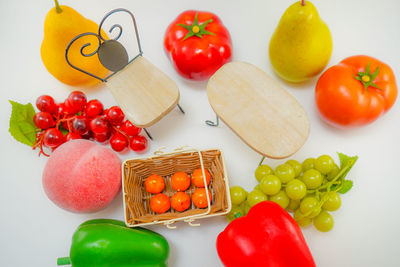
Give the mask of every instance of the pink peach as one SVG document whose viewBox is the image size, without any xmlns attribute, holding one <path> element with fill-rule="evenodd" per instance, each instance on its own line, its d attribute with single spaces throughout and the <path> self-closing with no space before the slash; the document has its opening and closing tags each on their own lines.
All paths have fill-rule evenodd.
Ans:
<svg viewBox="0 0 400 267">
<path fill-rule="evenodd" d="M 68 141 L 56 149 L 51 155 L 45 167 L 42 180 L 44 189 L 50 200 L 60 207 L 69 211 L 78 213 L 93 212 L 104 208 L 112 201 L 119 191 L 121 186 L 121 162 L 117 155 L 110 149 L 104 146 L 88 140 L 78 139 Z"/>
</svg>

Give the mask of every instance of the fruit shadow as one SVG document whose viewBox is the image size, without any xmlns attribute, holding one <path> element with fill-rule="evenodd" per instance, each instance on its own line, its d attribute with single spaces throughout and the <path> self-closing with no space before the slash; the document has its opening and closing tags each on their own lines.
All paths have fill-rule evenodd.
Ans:
<svg viewBox="0 0 400 267">
<path fill-rule="evenodd" d="M 284 85 L 285 88 L 292 88 L 298 90 L 308 90 L 311 88 L 313 88 L 314 89 L 318 80 L 319 76 L 319 75 L 312 78 L 308 80 L 301 82 L 296 83 L 287 81 L 278 76 L 273 70 L 272 75 L 275 81 Z"/>
<path fill-rule="evenodd" d="M 82 91 L 87 93 L 88 92 L 93 93 L 101 91 L 106 89 L 106 82 L 99 82 L 99 83 L 92 85 L 79 85 L 79 89 L 77 89 L 77 86 L 68 86 L 71 92 L 77 90 Z"/>
<path fill-rule="evenodd" d="M 208 79 L 203 81 L 193 81 L 182 78 L 180 80 L 181 82 L 184 86 L 184 88 L 188 88 L 196 90 L 201 90 L 205 91 L 206 90 L 207 82 L 208 84 Z"/>
</svg>

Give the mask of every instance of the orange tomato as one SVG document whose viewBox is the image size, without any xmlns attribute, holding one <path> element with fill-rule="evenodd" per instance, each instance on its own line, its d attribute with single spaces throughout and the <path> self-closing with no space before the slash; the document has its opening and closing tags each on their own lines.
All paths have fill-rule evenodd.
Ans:
<svg viewBox="0 0 400 267">
<path fill-rule="evenodd" d="M 161 192 L 162 192 L 165 187 L 165 183 L 163 178 L 161 176 L 153 174 L 154 175 L 151 175 L 146 179 L 144 184 L 145 184 L 146 191 L 147 191 L 150 193 L 157 194 Z"/>
<path fill-rule="evenodd" d="M 200 168 L 195 170 L 194 171 L 192 174 L 192 180 L 193 184 L 197 187 L 205 187 L 204 182 L 202 169 Z M 207 185 L 209 185 L 211 178 L 211 176 L 207 169 L 204 169 L 204 171 L 206 178 Z"/>
<path fill-rule="evenodd" d="M 160 193 L 160 194 L 155 195 L 151 198 L 150 202 L 150 206 L 153 211 L 157 213 L 163 213 L 169 210 L 170 208 L 170 200 L 168 196 L 164 194 Z"/>
<path fill-rule="evenodd" d="M 171 199 L 171 207 L 178 211 L 181 212 L 189 208 L 191 201 L 189 195 L 183 192 L 178 192 L 172 196 Z"/>
<path fill-rule="evenodd" d="M 389 110 L 393 105 L 397 96 L 397 87 L 393 71 L 388 65 L 374 58 L 363 55 L 349 57 L 343 60 L 338 64 L 331 67 L 325 71 L 319 79 L 316 86 L 315 97 L 318 110 L 322 117 L 328 122 L 334 125 L 347 128 L 369 124 Z"/>
<path fill-rule="evenodd" d="M 207 197 L 205 188 L 200 188 L 196 189 L 192 196 L 192 200 L 195 206 L 199 208 L 204 208 L 208 207 Z M 208 191 L 209 195 L 210 203 L 212 202 L 212 195 L 209 189 Z"/>
<path fill-rule="evenodd" d="M 190 179 L 186 172 L 176 172 L 171 178 L 171 185 L 173 189 L 179 192 L 180 191 L 185 191 L 190 185 Z"/>
</svg>

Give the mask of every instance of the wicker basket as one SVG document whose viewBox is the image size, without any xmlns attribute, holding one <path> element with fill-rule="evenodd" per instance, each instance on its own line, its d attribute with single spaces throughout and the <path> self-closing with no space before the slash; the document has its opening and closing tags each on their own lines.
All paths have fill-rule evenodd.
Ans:
<svg viewBox="0 0 400 267">
<path fill-rule="evenodd" d="M 126 160 L 122 165 L 123 180 L 122 179 L 125 222 L 127 226 L 132 227 L 155 224 L 163 224 L 170 228 L 176 228 L 170 225 L 176 221 L 183 220 L 193 226 L 199 225 L 192 223 L 196 219 L 227 214 L 231 208 L 231 204 L 229 190 L 229 186 L 222 152 L 216 149 L 203 151 L 193 150 L 183 150 L 165 154 L 158 151 L 155 156 L 147 158 L 141 158 Z M 150 200 L 152 195 L 145 190 L 144 186 L 144 182 L 147 177 L 152 174 L 157 174 L 163 177 L 166 185 L 163 193 L 170 197 L 176 193 L 171 186 L 170 181 L 171 176 L 176 172 L 185 172 L 189 175 L 197 168 L 202 168 L 204 175 L 204 169 L 207 169 L 211 175 L 211 181 L 206 190 L 211 192 L 212 196 L 211 204 L 206 208 L 198 208 L 192 204 L 186 211 L 182 212 L 175 211 L 172 207 L 168 212 L 157 214 L 150 209 Z M 192 184 L 185 192 L 191 196 L 197 187 Z"/>
</svg>

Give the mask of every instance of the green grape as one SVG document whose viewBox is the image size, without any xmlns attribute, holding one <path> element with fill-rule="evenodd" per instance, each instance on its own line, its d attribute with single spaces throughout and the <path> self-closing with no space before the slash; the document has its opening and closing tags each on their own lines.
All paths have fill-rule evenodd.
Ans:
<svg viewBox="0 0 400 267">
<path fill-rule="evenodd" d="M 308 189 L 315 189 L 319 187 L 322 183 L 323 179 L 323 177 L 320 172 L 314 169 L 309 169 L 303 173 L 302 180 Z"/>
<path fill-rule="evenodd" d="M 226 216 L 227 220 L 230 222 L 237 218 L 245 215 L 243 208 L 241 206 L 233 205 L 231 210 Z"/>
<path fill-rule="evenodd" d="M 331 171 L 327 174 L 326 178 L 330 181 L 334 179 L 339 172 L 340 170 L 338 166 L 339 165 L 334 164 L 334 165 Z"/>
<path fill-rule="evenodd" d="M 316 229 L 322 232 L 326 232 L 330 231 L 333 227 L 334 225 L 334 221 L 332 216 L 328 212 L 323 210 L 320 214 L 313 219 L 313 223 Z"/>
<path fill-rule="evenodd" d="M 286 183 L 294 179 L 295 177 L 295 172 L 292 166 L 288 164 L 282 164 L 278 166 L 277 166 L 275 170 L 275 174 L 281 181 L 281 183 Z"/>
<path fill-rule="evenodd" d="M 314 168 L 314 164 L 315 160 L 314 158 L 307 158 L 307 159 L 303 161 L 302 166 L 303 172 L 308 171 L 306 170 L 312 169 Z"/>
<path fill-rule="evenodd" d="M 266 194 L 268 195 L 272 195 L 276 194 L 280 191 L 281 187 L 281 182 L 279 178 L 274 175 L 268 175 L 262 179 L 259 185 L 261 191 Z"/>
<path fill-rule="evenodd" d="M 297 209 L 294 214 L 294 219 L 300 227 L 304 227 L 310 225 L 312 221 L 311 219 L 304 216 L 305 215 L 301 213 L 300 209 Z"/>
<path fill-rule="evenodd" d="M 259 182 L 265 177 L 269 175 L 273 174 L 273 170 L 270 166 L 263 164 L 258 166 L 255 172 L 255 176 L 258 182 Z"/>
<path fill-rule="evenodd" d="M 287 183 L 285 190 L 288 197 L 293 200 L 299 200 L 301 199 L 306 195 L 307 191 L 306 185 L 301 181 L 297 179 L 294 179 Z"/>
<path fill-rule="evenodd" d="M 253 190 L 262 190 L 260 188 L 260 184 L 256 184 L 258 185 L 254 186 Z"/>
<path fill-rule="evenodd" d="M 336 192 L 330 192 L 322 195 L 322 199 L 325 199 L 325 197 L 327 198 L 323 205 L 322 204 L 322 208 L 328 211 L 335 211 L 339 209 L 341 205 L 341 200 L 340 195 Z"/>
<path fill-rule="evenodd" d="M 254 190 L 250 192 L 247 197 L 247 201 L 250 207 L 252 207 L 260 202 L 267 200 L 268 200 L 268 198 L 262 191 L 258 190 Z"/>
<path fill-rule="evenodd" d="M 314 164 L 314 168 L 320 172 L 322 174 L 327 174 L 333 169 L 335 164 L 332 158 L 328 155 L 321 155 L 315 160 Z"/>
<path fill-rule="evenodd" d="M 309 218 L 312 218 L 316 216 L 320 213 L 321 210 L 322 209 L 318 207 L 319 202 L 318 201 L 315 197 L 311 196 L 308 196 L 303 199 L 300 204 L 300 210 L 303 214 L 307 214 L 308 219 Z"/>
<path fill-rule="evenodd" d="M 295 177 L 297 177 L 301 174 L 302 170 L 302 165 L 296 160 L 291 159 L 286 162 L 286 164 L 289 164 L 294 169 L 295 173 Z"/>
<path fill-rule="evenodd" d="M 238 186 L 234 186 L 230 188 L 230 191 L 231 201 L 233 205 L 239 205 L 245 201 L 247 196 L 247 193 L 242 187 Z"/>
<path fill-rule="evenodd" d="M 243 205 L 243 207 L 245 215 L 247 215 L 247 214 L 251 208 L 251 207 L 248 202 L 249 201 L 245 201 Z"/>
<path fill-rule="evenodd" d="M 297 209 L 298 209 L 298 208 L 300 204 L 300 200 L 295 200 L 291 199 L 288 206 L 287 206 L 286 210 L 290 211 L 294 211 L 293 212 Z"/>
<path fill-rule="evenodd" d="M 311 214 L 310 213 L 307 217 L 312 219 L 313 218 L 314 218 L 319 215 L 322 209 L 319 207 L 318 207 L 312 211 Z"/>
<path fill-rule="evenodd" d="M 285 191 L 281 190 L 276 194 L 271 196 L 270 197 L 270 201 L 272 201 L 278 204 L 284 209 L 286 209 L 288 207 L 290 200 Z"/>
</svg>

